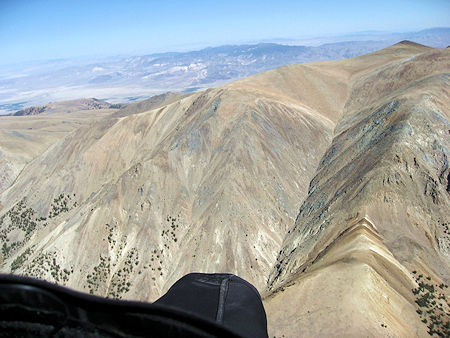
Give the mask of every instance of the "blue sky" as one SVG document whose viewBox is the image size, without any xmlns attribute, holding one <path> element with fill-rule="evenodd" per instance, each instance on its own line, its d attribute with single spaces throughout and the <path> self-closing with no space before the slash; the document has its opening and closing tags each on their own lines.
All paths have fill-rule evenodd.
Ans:
<svg viewBox="0 0 450 338">
<path fill-rule="evenodd" d="M 86 56 L 101 56 L 119 54 L 137 54 L 191 49 L 226 44 L 277 38 L 332 35 L 371 30 L 406 32 L 428 28 L 450 26 L 450 0 L 433 0 L 323 1 L 319 0 L 299 1 L 278 0 L 238 1 L 231 0 L 209 1 L 151 1 L 126 0 L 122 1 L 85 0 L 0 0 L 0 64 L 12 63 L 21 61 Z"/>
</svg>

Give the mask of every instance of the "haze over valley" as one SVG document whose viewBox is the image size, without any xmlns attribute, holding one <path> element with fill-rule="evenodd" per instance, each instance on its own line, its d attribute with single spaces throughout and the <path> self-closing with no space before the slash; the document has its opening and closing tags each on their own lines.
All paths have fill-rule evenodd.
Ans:
<svg viewBox="0 0 450 338">
<path fill-rule="evenodd" d="M 179 92 L 191 92 L 220 85 L 260 72 L 276 68 L 285 65 L 316 61 L 333 60 L 358 56 L 384 48 L 406 39 L 434 47 L 444 48 L 450 45 L 450 28 L 436 28 L 407 33 L 386 33 L 374 32 L 297 41 L 293 40 L 261 43 L 212 47 L 195 51 L 163 53 L 138 56 L 93 58 L 65 59 L 31 62 L 0 66 L 0 114 L 10 114 L 27 107 L 46 104 L 51 102 L 93 97 L 113 103 L 127 103 L 132 102 L 170 91 Z"/>
</svg>

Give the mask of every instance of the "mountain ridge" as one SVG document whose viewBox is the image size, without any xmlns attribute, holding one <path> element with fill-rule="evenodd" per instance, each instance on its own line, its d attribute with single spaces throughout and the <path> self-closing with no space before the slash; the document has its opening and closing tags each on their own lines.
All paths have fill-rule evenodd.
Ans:
<svg viewBox="0 0 450 338">
<path fill-rule="evenodd" d="M 415 309 L 411 304 L 416 305 L 411 290 L 417 288 L 417 282 L 409 271 L 416 270 L 423 274 L 437 285 L 449 279 L 447 246 L 449 241 L 447 233 L 449 204 L 447 187 L 448 173 L 447 157 L 448 141 L 446 134 L 449 114 L 445 107 L 449 99 L 447 91 L 449 75 L 445 66 L 448 62 L 448 52 L 431 50 L 413 57 L 394 62 L 374 73 L 359 74 L 352 90 L 357 95 L 350 95 L 345 112 L 336 127 L 332 144 L 325 154 L 310 185 L 308 196 L 300 209 L 294 227 L 289 230 L 269 281 L 269 289 L 276 289 L 303 280 L 301 276 L 314 266 L 325 248 L 332 246 L 348 226 L 347 217 L 370 217 L 384 238 L 383 244 L 404 272 L 402 277 L 411 281 L 393 288 L 405 298 L 397 300 L 403 304 L 402 317 L 408 311 L 411 319 L 415 310 L 422 313 L 422 305 Z M 440 319 L 449 310 L 446 302 L 442 310 L 428 309 L 439 314 L 434 317 L 417 316 L 414 321 L 390 317 L 387 331 L 405 336 L 425 334 L 419 319 L 428 323 L 428 332 L 446 334 L 445 326 Z M 388 280 L 388 284 L 372 286 L 383 289 L 382 293 L 389 294 L 393 284 L 380 269 L 375 275 L 381 280 Z M 378 79 L 381 90 L 366 96 L 360 86 L 370 82 L 370 89 L 377 88 L 377 83 L 369 79 Z M 298 327 L 279 323 L 284 320 L 277 315 L 272 325 L 284 325 L 285 334 L 293 334 Z M 386 321 L 364 332 L 377 335 L 386 332 Z M 337 300 L 344 294 L 328 295 L 328 303 L 338 307 Z M 357 313 L 366 313 L 373 311 L 368 308 L 354 304 Z M 395 86 L 388 85 L 389 95 L 383 88 L 396 75 Z M 360 103 L 361 96 L 372 100 Z M 369 259 L 368 267 L 373 270 L 374 264 Z M 375 316 L 379 316 L 384 312 L 373 310 Z M 353 319 L 365 321 L 355 313 Z M 268 305 L 276 300 L 268 296 Z M 307 327 L 314 326 L 312 322 L 302 324 Z M 307 292 L 317 293 L 313 286 Z M 311 300 L 304 306 L 315 306 Z M 287 301 L 291 293 L 281 297 Z M 388 75 L 390 68 L 396 69 Z M 419 159 L 422 153 L 427 156 Z"/>
<path fill-rule="evenodd" d="M 448 167 L 444 165 L 448 150 L 448 51 L 401 43 L 378 52 L 352 59 L 283 67 L 220 87 L 179 97 L 175 94 L 154 99 L 128 110 L 116 111 L 69 133 L 27 164 L 15 183 L 0 194 L 0 235 L 3 242 L 1 271 L 12 271 L 47 279 L 91 293 L 112 297 L 151 301 L 158 297 L 176 280 L 188 271 L 233 272 L 250 281 L 263 293 L 271 334 L 316 336 L 340 333 L 354 335 L 422 335 L 442 328 L 436 322 L 449 307 L 439 300 L 444 312 L 431 304 L 436 318 L 416 312 L 416 302 L 423 288 L 412 270 L 429 277 L 436 286 L 448 282 L 448 257 L 445 250 L 448 240 Z M 15 216 L 23 214 L 24 222 L 14 225 Z"/>
</svg>

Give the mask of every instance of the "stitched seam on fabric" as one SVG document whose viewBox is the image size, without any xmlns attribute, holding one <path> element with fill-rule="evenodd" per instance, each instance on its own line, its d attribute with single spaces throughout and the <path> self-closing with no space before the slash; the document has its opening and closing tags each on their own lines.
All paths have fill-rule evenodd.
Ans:
<svg viewBox="0 0 450 338">
<path fill-rule="evenodd" d="M 227 278 L 222 281 L 220 286 L 219 301 L 217 313 L 216 318 L 216 322 L 221 323 L 223 323 L 223 317 L 225 308 L 225 304 L 228 291 L 229 282 L 229 278 Z"/>
</svg>

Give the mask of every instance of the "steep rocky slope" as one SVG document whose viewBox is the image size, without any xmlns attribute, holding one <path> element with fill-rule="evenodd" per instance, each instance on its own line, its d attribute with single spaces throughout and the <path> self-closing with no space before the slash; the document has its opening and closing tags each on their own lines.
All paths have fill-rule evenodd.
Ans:
<svg viewBox="0 0 450 338">
<path fill-rule="evenodd" d="M 353 75 L 350 82 L 351 90 L 344 112 L 334 131 L 333 141 L 323 157 L 309 188 L 308 196 L 302 205 L 293 228 L 289 230 L 269 281 L 269 289 L 274 291 L 266 300 L 273 326 L 289 335 L 300 332 L 303 336 L 339 334 L 422 336 L 428 331 L 449 334 L 444 327 L 448 319 L 448 290 L 443 286 L 449 282 L 449 174 L 448 159 L 450 146 L 449 129 L 449 74 L 450 54 L 448 50 L 430 50 L 419 54 Z M 425 276 L 436 294 L 421 286 L 413 272 Z M 427 294 L 443 298 L 419 304 L 418 296 Z M 302 317 L 289 305 L 302 303 Z M 355 222 L 365 225 L 370 224 L 370 232 L 365 229 L 355 230 Z M 280 303 L 288 307 L 279 313 Z M 419 286 L 424 294 L 412 291 Z M 296 324 L 288 319 L 298 317 Z M 391 48 L 406 47 L 410 44 Z"/>
<path fill-rule="evenodd" d="M 16 267 L 15 271 L 58 281 L 72 287 L 102 295 L 150 300 L 155 299 L 177 279 L 189 271 L 227 271 L 236 273 L 263 289 L 287 228 L 292 224 L 313 173 L 329 142 L 334 124 L 327 116 L 329 112 L 318 113 L 320 99 L 302 102 L 296 95 L 261 95 L 256 85 L 260 80 L 255 79 L 254 84 L 240 83 L 183 97 L 159 108 L 137 113 L 126 109 L 89 126 L 82 127 L 51 147 L 41 156 L 30 163 L 16 182 L 0 196 L 5 209 L 3 240 L 9 239 L 3 249 L 4 269 Z M 304 67 L 291 72 L 288 68 L 271 72 L 268 76 L 282 76 L 287 87 L 303 84 L 293 80 Z M 14 215 L 32 207 L 34 214 L 23 229 L 14 224 Z M 332 93 L 344 86 L 338 78 L 326 85 Z M 331 79 L 317 70 L 315 77 L 306 67 L 310 77 Z M 64 269 L 70 272 L 66 275 L 57 275 Z M 342 98 L 338 103 L 342 108 L 345 102 Z"/>
<path fill-rule="evenodd" d="M 127 108 L 73 131 L 30 162 L 12 184 L 0 194 L 0 239 L 2 243 L 1 271 L 31 275 L 104 296 L 152 301 L 160 295 L 177 279 L 189 271 L 233 272 L 253 283 L 264 295 L 271 336 L 363 335 L 422 336 L 429 330 L 441 330 L 447 312 L 449 192 L 448 183 L 449 116 L 448 70 L 450 52 L 404 42 L 381 51 L 353 59 L 283 67 L 220 87 L 188 95 L 168 94 Z"/>
</svg>

